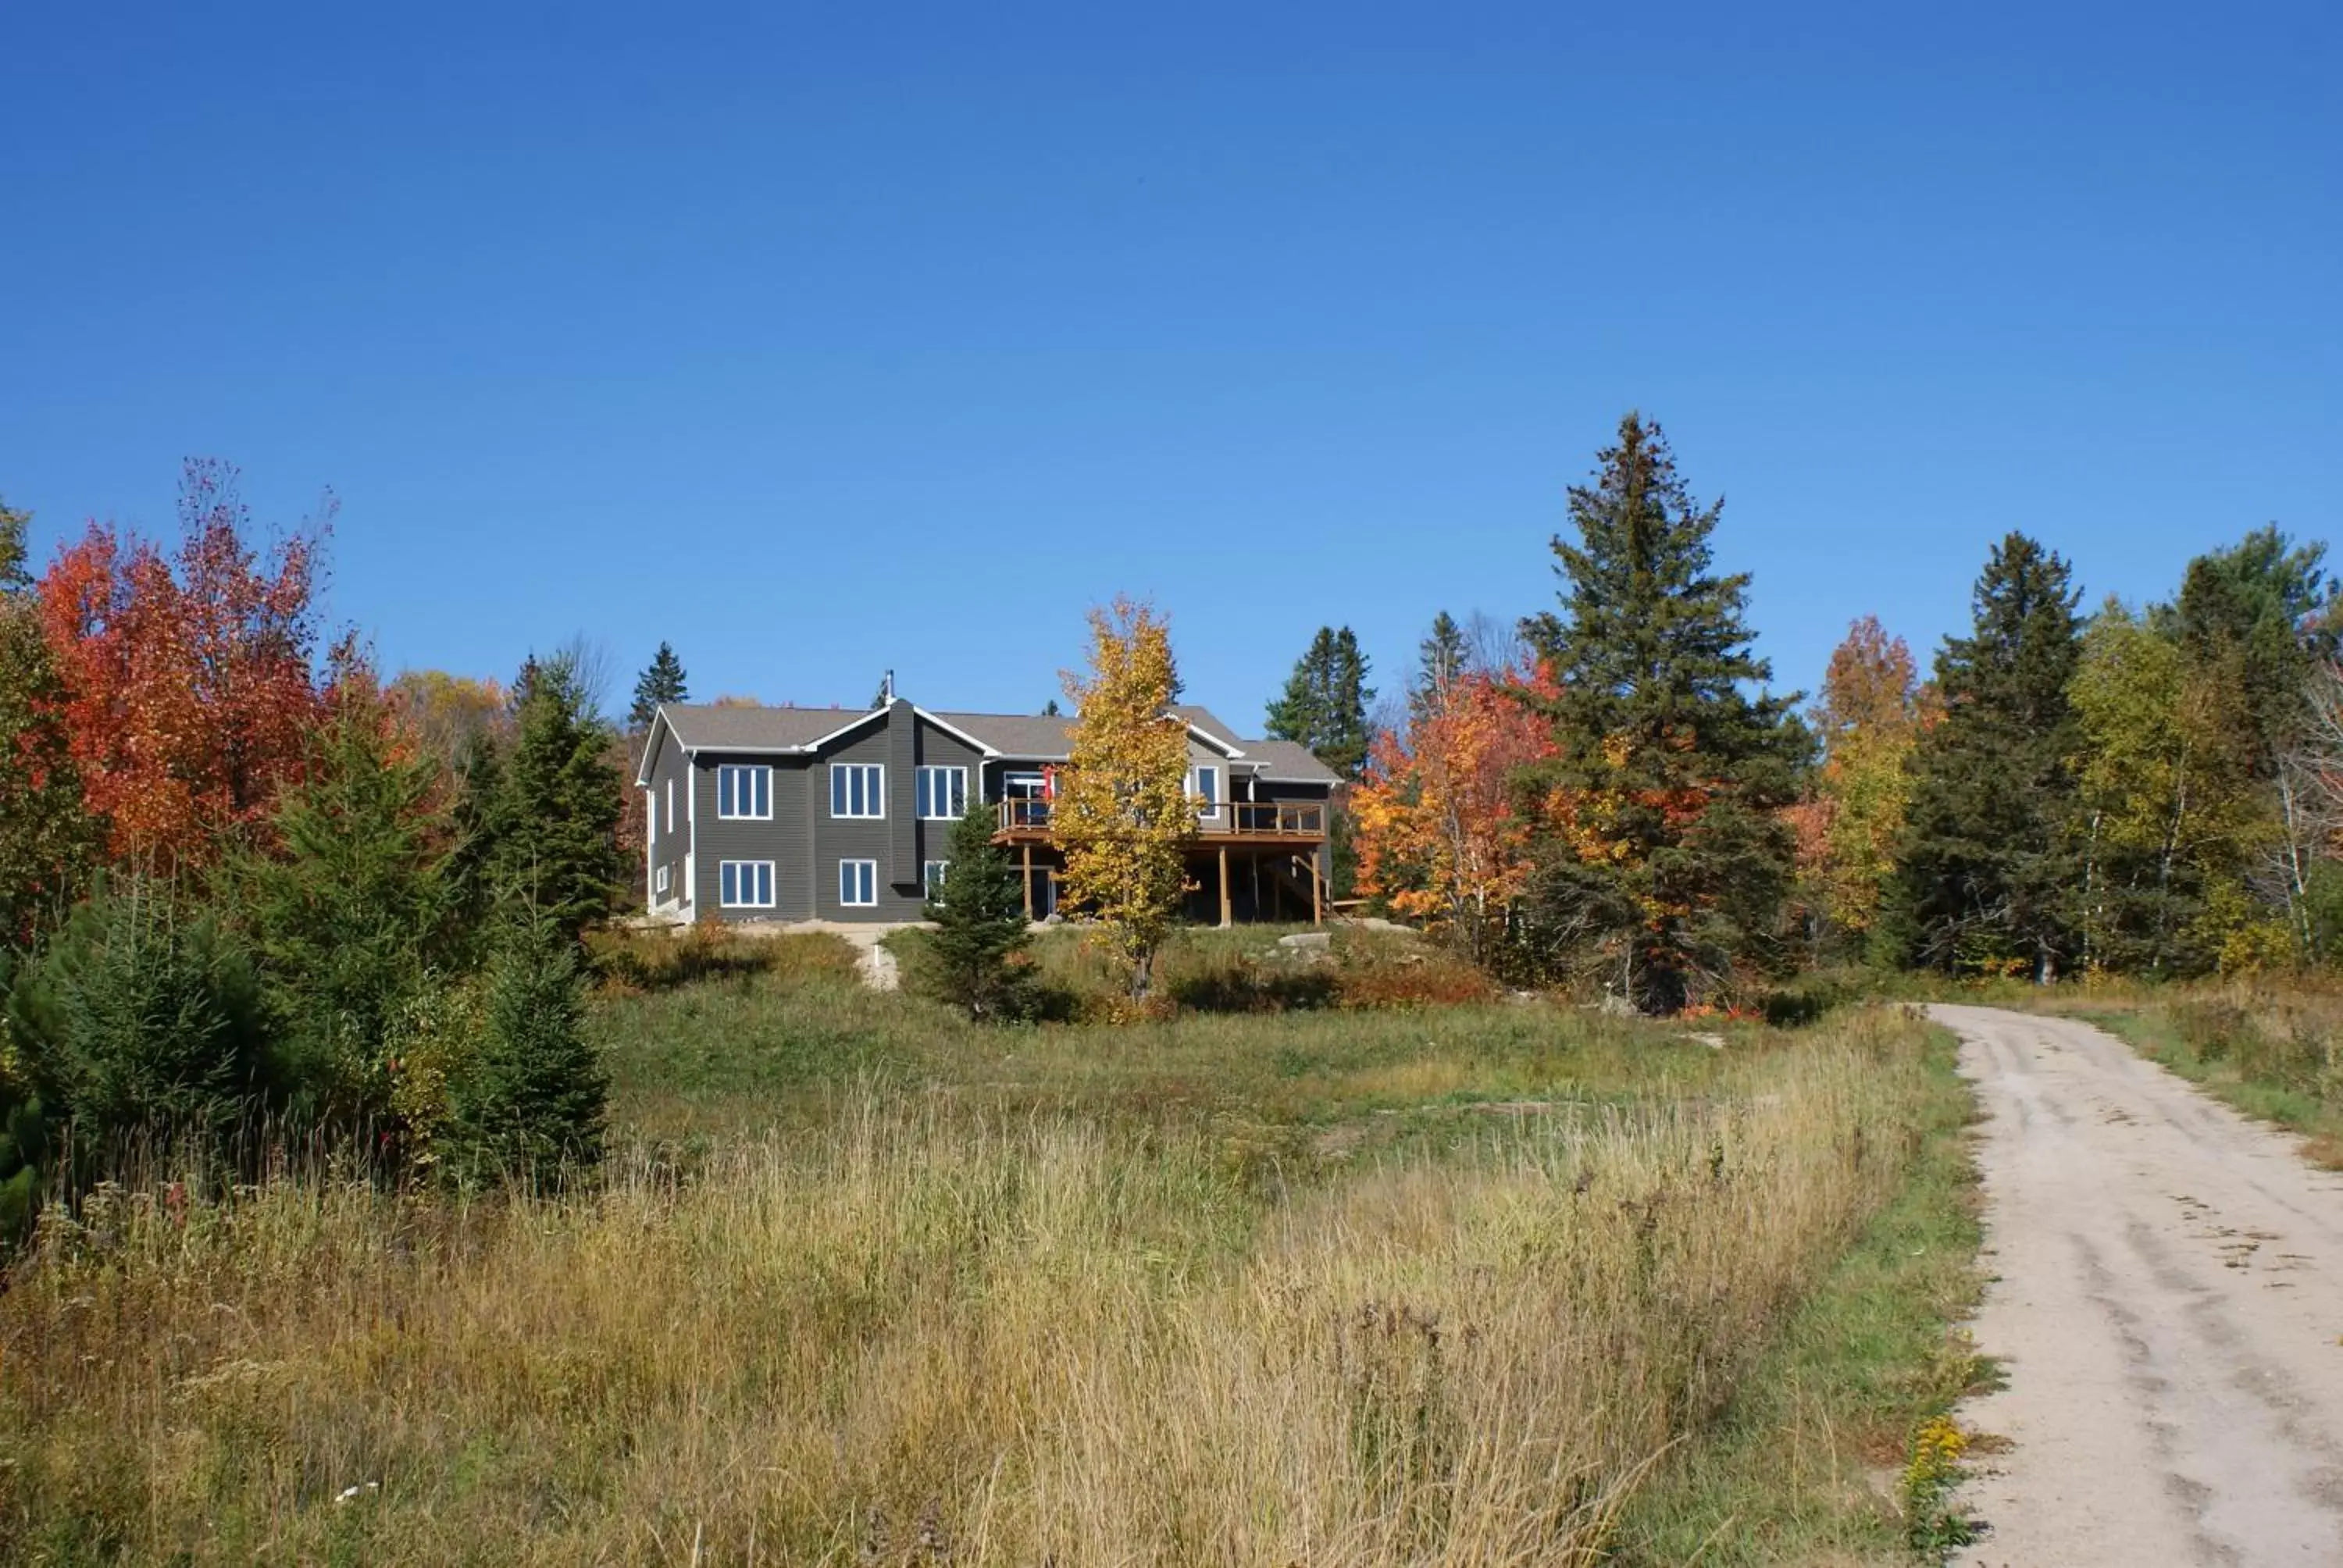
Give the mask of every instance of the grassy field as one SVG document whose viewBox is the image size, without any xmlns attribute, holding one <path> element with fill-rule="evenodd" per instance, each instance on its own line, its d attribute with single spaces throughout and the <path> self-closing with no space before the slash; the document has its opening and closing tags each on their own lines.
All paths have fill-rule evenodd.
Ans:
<svg viewBox="0 0 2343 1568">
<path fill-rule="evenodd" d="M 35 1563 L 1625 1563 L 1895 1561 L 1906 1550 L 1890 1478 L 1917 1423 L 1969 1376 L 1946 1323 L 1964 1302 L 1972 1240 L 1958 1132 L 1966 1111 L 1940 1037 L 1893 1009 L 1846 1010 L 1795 1033 L 1735 1024 L 1720 1051 L 1667 1025 L 1604 1019 L 1540 1001 L 1369 1006 L 1450 986 L 1436 960 L 1393 948 L 1344 952 L 1313 980 L 1293 960 L 1213 938 L 1177 960 L 1196 1000 L 1244 1010 L 1131 1022 L 980 1030 L 915 998 L 860 991 L 834 942 L 626 955 L 595 1019 L 615 1076 L 622 1151 L 596 1191 L 462 1203 L 308 1173 L 186 1202 L 153 1181 L 104 1190 L 15 1271 L 0 1307 L 0 1561 Z"/>
</svg>

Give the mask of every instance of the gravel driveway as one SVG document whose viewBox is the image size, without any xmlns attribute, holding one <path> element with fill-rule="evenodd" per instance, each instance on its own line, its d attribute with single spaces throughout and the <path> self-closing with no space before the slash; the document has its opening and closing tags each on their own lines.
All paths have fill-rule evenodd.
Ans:
<svg viewBox="0 0 2343 1568">
<path fill-rule="evenodd" d="M 2157 1567 L 2195 1564 L 2343 1564 L 2343 1178 L 2305 1164 L 2288 1138 L 2220 1106 L 2099 1030 L 2080 1023 L 1974 1007 L 1936 1006 L 1930 1014 L 1962 1035 L 1961 1061 L 1988 1114 L 1979 1152 L 1986 1198 L 1987 1267 L 1996 1275 L 1975 1327 L 1978 1351 L 2004 1362 L 2007 1387 L 1963 1406 L 1963 1426 L 2009 1440 L 2007 1450 L 1979 1456 L 1963 1498 L 1990 1531 L 1958 1561 L 1995 1568 Z"/>
</svg>

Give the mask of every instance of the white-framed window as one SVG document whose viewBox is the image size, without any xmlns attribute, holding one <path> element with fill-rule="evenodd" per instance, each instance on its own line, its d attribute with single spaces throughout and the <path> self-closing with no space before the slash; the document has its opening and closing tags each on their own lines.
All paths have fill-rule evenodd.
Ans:
<svg viewBox="0 0 2343 1568">
<path fill-rule="evenodd" d="M 1216 766 L 1200 765 L 1191 769 L 1189 777 L 1189 794 L 1200 799 L 1199 816 L 1217 816 L 1221 802 L 1221 769 Z"/>
<path fill-rule="evenodd" d="M 930 859 L 922 862 L 922 890 L 930 897 L 933 897 L 945 884 L 948 873 L 949 860 Z"/>
<path fill-rule="evenodd" d="M 773 861 L 721 861 L 719 865 L 719 903 L 733 908 L 773 908 Z"/>
<path fill-rule="evenodd" d="M 835 763 L 830 765 L 830 814 L 834 819 L 877 819 L 884 817 L 884 768 L 882 764 Z"/>
<path fill-rule="evenodd" d="M 666 780 L 665 799 L 665 830 L 672 833 L 675 824 L 675 813 L 674 809 L 675 796 L 675 779 L 671 777 Z"/>
<path fill-rule="evenodd" d="M 918 817 L 925 820 L 956 819 L 965 815 L 967 809 L 967 769 L 961 766 L 920 766 L 916 772 Z"/>
<path fill-rule="evenodd" d="M 762 765 L 723 765 L 719 767 L 719 819 L 771 819 L 771 768 Z"/>
<path fill-rule="evenodd" d="M 654 890 L 656 894 L 662 897 L 668 894 L 669 888 L 669 868 L 664 864 L 656 869 L 654 882 Z"/>
<path fill-rule="evenodd" d="M 841 859 L 840 863 L 840 902 L 843 907 L 873 907 L 877 904 L 876 861 L 870 859 Z"/>
</svg>

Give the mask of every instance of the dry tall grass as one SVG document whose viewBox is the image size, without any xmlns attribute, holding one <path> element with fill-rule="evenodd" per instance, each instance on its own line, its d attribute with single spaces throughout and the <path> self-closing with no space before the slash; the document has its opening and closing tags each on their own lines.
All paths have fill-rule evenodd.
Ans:
<svg viewBox="0 0 2343 1568">
<path fill-rule="evenodd" d="M 1395 1157 L 1279 1201 L 1242 1179 L 1207 1131 L 1131 1131 L 1067 1115 L 990 1120 L 871 1095 L 824 1129 L 725 1147 L 689 1181 L 638 1162 L 596 1195 L 458 1205 L 290 1179 L 214 1202 L 114 1189 L 45 1236 L 0 1302 L 0 1558 L 14 1561 L 989 1563 L 1583 1563 L 1596 1561 L 1612 1513 L 1647 1465 L 1715 1409 L 1776 1316 L 1898 1183 L 1921 1074 L 1913 1024 L 1870 1012 L 1723 1072 L 1710 1093 L 1604 1108 L 1511 1109 L 1462 1151 Z"/>
</svg>

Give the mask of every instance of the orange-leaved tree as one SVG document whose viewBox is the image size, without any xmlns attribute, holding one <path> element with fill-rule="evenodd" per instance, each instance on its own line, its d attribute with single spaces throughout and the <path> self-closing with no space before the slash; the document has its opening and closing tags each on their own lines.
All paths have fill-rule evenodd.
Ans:
<svg viewBox="0 0 2343 1568">
<path fill-rule="evenodd" d="M 1909 759 L 1936 710 L 1933 690 L 1918 682 L 1915 660 L 1903 638 L 1890 636 L 1874 616 L 1854 621 L 1847 636 L 1833 653 L 1812 719 L 1824 746 L 1824 759 L 1811 798 L 1790 809 L 1797 837 L 1801 879 L 1832 927 L 1858 936 L 1873 930 L 1894 861 L 1911 788 Z"/>
<path fill-rule="evenodd" d="M 1371 745 L 1366 778 L 1352 792 L 1360 892 L 1400 915 L 1454 939 L 1476 961 L 1486 958 L 1503 930 L 1507 911 L 1527 885 L 1530 841 L 1539 823 L 1517 785 L 1517 770 L 1553 756 L 1551 729 L 1523 699 L 1524 694 L 1548 699 L 1555 695 L 1550 671 L 1460 669 L 1418 695 L 1403 732 L 1385 729 Z"/>
<path fill-rule="evenodd" d="M 193 459 L 186 467 L 177 506 L 183 533 L 175 555 L 112 526 L 92 522 L 82 539 L 62 550 L 38 585 L 41 619 L 65 694 L 62 708 L 91 810 L 109 822 L 113 857 L 166 866 L 212 861 L 227 839 L 263 822 L 280 786 L 301 772 L 309 736 L 326 711 L 317 659 L 320 640 L 316 593 L 324 518 L 256 552 L 232 467 Z"/>
</svg>

